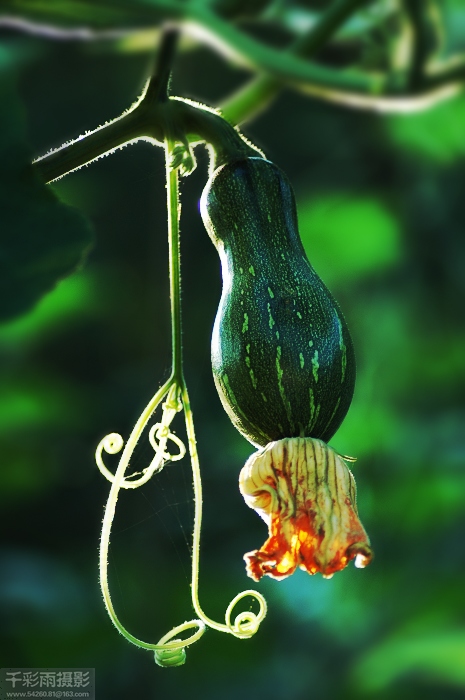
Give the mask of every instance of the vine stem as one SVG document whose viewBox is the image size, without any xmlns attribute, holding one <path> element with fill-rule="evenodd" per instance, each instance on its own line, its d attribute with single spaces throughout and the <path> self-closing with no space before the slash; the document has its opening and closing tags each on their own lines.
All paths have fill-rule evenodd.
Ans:
<svg viewBox="0 0 465 700">
<path fill-rule="evenodd" d="M 165 144 L 165 159 L 167 190 L 168 227 L 170 284 L 171 323 L 172 341 L 172 375 L 174 380 L 180 387 L 184 384 L 182 354 L 182 326 L 181 295 L 179 225 L 181 207 L 179 193 L 178 170 L 170 167 L 171 154 L 174 143 L 167 140 Z"/>
<path fill-rule="evenodd" d="M 387 78 L 373 77 L 366 76 L 366 84 L 363 89 L 353 89 L 350 83 L 351 73 L 339 71 L 338 81 L 308 80 L 301 83 L 294 78 L 287 80 L 280 79 L 274 72 L 262 71 L 227 100 L 220 108 L 224 117 L 233 124 L 241 124 L 250 119 L 266 108 L 285 86 L 289 85 L 303 93 L 345 107 L 389 114 L 404 114 L 422 111 L 432 107 L 438 103 L 452 98 L 464 90 L 465 60 L 443 65 L 417 76 L 415 83 L 406 94 L 390 90 Z M 282 61 L 291 56 L 312 57 L 339 28 L 348 19 L 362 6 L 370 3 L 365 0 L 335 0 L 322 15 L 318 23 L 306 34 L 293 42 L 287 51 L 282 52 Z M 422 55 L 422 68 L 425 59 Z"/>
<path fill-rule="evenodd" d="M 139 418 L 126 444 L 117 469 L 112 482 L 108 499 L 105 509 L 101 533 L 99 565 L 101 590 L 107 611 L 111 620 L 120 633 L 130 642 L 142 648 L 155 651 L 174 650 L 179 650 L 196 641 L 201 637 L 205 630 L 204 624 L 196 620 L 185 623 L 175 629 L 176 633 L 198 626 L 197 631 L 186 640 L 166 641 L 160 644 L 147 643 L 131 634 L 120 621 L 115 611 L 110 595 L 108 579 L 108 558 L 111 529 L 114 518 L 118 497 L 130 459 L 142 432 L 154 411 L 169 391 L 174 382 L 171 376 L 156 393 Z"/>
<path fill-rule="evenodd" d="M 183 370 L 182 353 L 181 283 L 179 232 L 180 203 L 178 170 L 170 167 L 170 156 L 174 143 L 166 140 L 165 145 L 166 179 L 167 187 L 169 255 L 171 306 L 171 319 L 173 376 L 175 377 L 180 390 L 192 468 L 192 473 L 194 488 L 194 527 L 192 547 L 192 574 L 191 585 L 192 601 L 195 611 L 201 620 L 210 627 L 223 630 L 224 625 L 220 625 L 206 616 L 200 605 L 199 598 L 200 538 L 200 534 L 202 526 L 202 483 L 192 411 Z"/>
<path fill-rule="evenodd" d="M 267 604 L 265 598 L 257 591 L 250 589 L 244 590 L 233 598 L 227 608 L 225 618 L 225 624 L 214 621 L 205 614 L 200 604 L 199 595 L 200 540 L 202 519 L 202 505 L 203 501 L 200 468 L 195 436 L 193 416 L 186 385 L 184 382 L 182 393 L 182 400 L 185 416 L 185 422 L 192 468 L 193 477 L 195 508 L 194 519 L 192 565 L 192 573 L 191 590 L 193 607 L 199 618 L 209 627 L 218 631 L 232 634 L 237 637 L 245 639 L 253 636 L 257 631 L 267 612 Z M 255 613 L 246 611 L 239 614 L 232 624 L 231 617 L 232 610 L 239 601 L 248 596 L 253 598 L 259 603 L 259 613 Z"/>
<path fill-rule="evenodd" d="M 193 607 L 200 620 L 213 629 L 247 639 L 255 633 L 266 614 L 267 608 L 265 598 L 255 591 L 248 590 L 241 593 L 232 600 L 227 609 L 225 625 L 214 621 L 205 614 L 200 604 L 199 595 L 200 545 L 203 503 L 201 475 L 195 435 L 194 421 L 183 371 L 182 350 L 182 313 L 180 300 L 181 296 L 179 229 L 180 205 L 178 172 L 170 167 L 170 156 L 174 143 L 168 140 L 165 144 L 165 153 L 167 188 L 170 282 L 172 326 L 172 376 L 175 383 L 179 386 L 186 427 L 193 478 L 195 511 L 194 517 L 191 590 Z M 243 613 L 238 616 L 234 624 L 231 623 L 230 616 L 234 605 L 244 597 L 250 595 L 258 600 L 260 608 L 258 615 L 254 613 Z"/>
<path fill-rule="evenodd" d="M 100 584 L 106 608 L 111 620 L 120 633 L 130 642 L 144 649 L 155 651 L 155 662 L 162 666 L 178 666 L 185 662 L 185 647 L 197 641 L 203 634 L 207 626 L 219 631 L 229 633 L 240 638 L 249 638 L 256 632 L 267 611 L 266 601 L 260 593 L 252 590 L 243 591 L 234 598 L 227 607 L 224 624 L 215 622 L 204 613 L 199 602 L 199 586 L 200 540 L 202 516 L 202 488 L 193 417 L 183 372 L 180 253 L 179 230 L 180 207 L 178 173 L 171 165 L 174 141 L 167 139 L 165 145 L 168 221 L 170 294 L 171 303 L 172 367 L 171 375 L 147 405 L 132 431 L 126 444 L 114 476 L 105 466 L 102 459 L 102 449 L 114 455 L 123 447 L 123 440 L 119 434 L 112 433 L 100 442 L 96 452 L 96 460 L 101 472 L 112 483 L 104 514 L 100 544 Z M 180 441 L 168 431 L 176 412 L 184 410 L 186 427 L 193 477 L 195 507 L 193 537 L 191 596 L 193 607 L 199 618 L 184 623 L 173 628 L 156 644 L 145 642 L 132 635 L 119 620 L 111 599 L 108 580 L 108 560 L 110 537 L 120 488 L 136 488 L 144 484 L 163 467 L 164 459 L 176 460 L 184 454 L 182 448 L 179 454 L 173 457 L 165 452 L 167 440 L 171 438 L 179 445 Z M 138 441 L 154 412 L 166 396 L 162 419 L 157 435 L 160 441 L 154 445 L 156 455 L 142 477 L 134 481 L 124 476 Z M 240 613 L 232 623 L 231 616 L 234 605 L 246 596 L 252 596 L 259 604 L 259 614 L 248 611 Z M 174 636 L 193 628 L 198 628 L 186 639 L 173 639 Z"/>
<path fill-rule="evenodd" d="M 113 623 L 120 633 L 130 642 L 142 648 L 155 651 L 157 662 L 163 665 L 163 654 L 183 653 L 184 647 L 197 641 L 205 631 L 205 623 L 200 620 L 192 620 L 174 628 L 156 644 L 144 642 L 130 633 L 119 620 L 111 599 L 108 580 L 108 559 L 110 536 L 120 489 L 124 486 L 125 473 L 139 438 L 155 410 L 167 394 L 169 398 L 164 406 L 164 413 L 169 415 L 167 422 L 170 422 L 179 408 L 178 403 L 179 393 L 184 383 L 182 367 L 180 284 L 179 219 L 179 200 L 177 171 L 169 169 L 169 153 L 172 145 L 167 141 L 166 146 L 167 199 L 168 215 L 169 256 L 172 333 L 172 369 L 171 376 L 156 393 L 144 410 L 136 423 L 126 444 L 114 477 L 110 479 L 111 487 L 104 514 L 100 544 L 100 555 L 99 564 L 101 589 L 107 611 Z M 174 635 L 194 627 L 198 629 L 188 639 L 170 641 Z M 175 662 L 170 661 L 168 665 L 178 665 L 183 662 L 183 657 L 175 656 Z M 163 453 L 166 443 L 166 439 L 160 438 L 159 451 Z M 102 460 L 97 448 L 97 463 Z M 148 479 L 140 479 L 137 485 L 141 485 Z"/>
</svg>

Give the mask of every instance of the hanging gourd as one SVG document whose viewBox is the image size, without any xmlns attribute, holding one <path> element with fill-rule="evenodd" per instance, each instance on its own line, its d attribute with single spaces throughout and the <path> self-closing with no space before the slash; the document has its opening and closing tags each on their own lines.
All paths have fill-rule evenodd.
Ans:
<svg viewBox="0 0 465 700">
<path fill-rule="evenodd" d="M 281 579 L 300 566 L 312 574 L 318 571 L 329 577 L 355 557 L 357 567 L 365 566 L 371 559 L 369 540 L 357 516 L 355 481 L 343 459 L 326 444 L 339 427 L 351 403 L 355 380 L 355 358 L 349 331 L 338 305 L 307 259 L 298 231 L 295 197 L 288 179 L 276 165 L 262 158 L 248 157 L 227 163 L 216 169 L 202 194 L 201 213 L 206 228 L 219 253 L 222 267 L 223 289 L 212 337 L 212 364 L 215 383 L 222 403 L 233 424 L 252 444 L 263 448 L 250 457 L 240 475 L 240 488 L 246 502 L 264 518 L 269 527 L 269 539 L 261 549 L 245 555 L 248 574 L 257 581 L 264 574 Z"/>
</svg>

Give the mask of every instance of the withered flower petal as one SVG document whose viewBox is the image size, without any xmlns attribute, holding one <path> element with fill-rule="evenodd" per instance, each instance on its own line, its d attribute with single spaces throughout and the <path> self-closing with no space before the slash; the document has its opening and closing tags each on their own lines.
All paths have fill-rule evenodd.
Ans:
<svg viewBox="0 0 465 700">
<path fill-rule="evenodd" d="M 244 555 L 248 575 L 257 581 L 265 574 L 279 580 L 292 574 L 298 566 L 311 574 L 319 572 L 328 577 L 341 570 L 354 558 L 356 567 L 363 568 L 371 562 L 372 554 L 369 539 L 358 517 L 356 502 L 356 486 L 354 477 L 341 456 L 321 440 L 310 438 L 286 438 L 269 444 L 249 457 L 240 474 L 240 490 L 247 504 L 263 518 L 269 527 L 269 537 L 261 548 Z"/>
</svg>

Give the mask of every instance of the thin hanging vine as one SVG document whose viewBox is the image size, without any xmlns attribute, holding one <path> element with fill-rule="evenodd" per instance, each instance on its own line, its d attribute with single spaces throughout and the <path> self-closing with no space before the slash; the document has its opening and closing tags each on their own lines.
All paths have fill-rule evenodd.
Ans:
<svg viewBox="0 0 465 700">
<path fill-rule="evenodd" d="M 255 633 L 266 614 L 266 601 L 260 593 L 252 590 L 246 590 L 236 596 L 227 607 L 224 624 L 216 622 L 204 613 L 199 600 L 200 539 L 202 514 L 202 488 L 193 417 L 183 370 L 181 331 L 179 219 L 180 208 L 177 169 L 172 167 L 173 157 L 173 143 L 167 140 L 165 148 L 167 191 L 172 352 L 172 365 L 170 377 L 149 402 L 137 422 L 124 448 L 116 471 L 113 476 L 103 462 L 102 451 L 115 455 L 123 449 L 124 439 L 117 433 L 108 434 L 99 444 L 96 453 L 96 461 L 101 473 L 112 483 L 104 515 L 100 547 L 100 583 L 104 600 L 109 616 L 120 633 L 130 642 L 144 649 L 153 650 L 157 664 L 164 666 L 178 666 L 185 662 L 185 648 L 200 639 L 207 626 L 222 632 L 230 633 L 239 638 L 249 638 Z M 199 618 L 184 623 L 175 627 L 155 644 L 142 641 L 130 633 L 119 620 L 111 599 L 108 580 L 108 554 L 111 530 L 120 488 L 132 489 L 141 487 L 163 468 L 166 461 L 175 462 L 184 457 L 186 449 L 181 440 L 169 430 L 177 412 L 184 412 L 189 452 L 192 467 L 195 505 L 192 562 L 191 591 L 193 607 Z M 150 464 L 136 480 L 133 475 L 125 476 L 134 450 L 150 420 L 161 404 L 163 411 L 161 421 L 151 426 L 148 437 L 155 453 Z M 240 613 L 232 622 L 231 617 L 234 606 L 246 596 L 252 596 L 259 604 L 259 614 L 250 611 Z M 193 628 L 198 628 L 191 636 L 181 640 L 173 638 Z M 168 441 L 174 442 L 179 451 L 174 455 L 167 451 Z"/>
</svg>

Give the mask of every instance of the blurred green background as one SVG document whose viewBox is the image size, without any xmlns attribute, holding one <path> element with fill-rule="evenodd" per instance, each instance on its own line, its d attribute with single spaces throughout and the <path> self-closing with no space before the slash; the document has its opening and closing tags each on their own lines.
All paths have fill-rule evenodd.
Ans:
<svg viewBox="0 0 465 700">
<path fill-rule="evenodd" d="M 338 108 L 287 91 L 243 131 L 290 176 L 297 195 L 302 238 L 311 261 L 337 298 L 352 330 L 358 363 L 356 394 L 350 412 L 331 444 L 343 454 L 354 455 L 360 514 L 376 552 L 372 565 L 362 572 L 351 567 L 328 581 L 299 571 L 284 582 L 262 581 L 256 586 L 268 599 L 269 613 L 256 637 L 245 642 L 211 631 L 189 650 L 185 667 L 172 670 L 157 668 L 151 655 L 129 645 L 112 627 L 101 600 L 97 575 L 99 530 L 109 486 L 94 466 L 94 448 L 108 431 L 128 435 L 140 411 L 169 372 L 170 353 L 164 165 L 162 151 L 141 142 L 72 174 L 52 186 L 59 199 L 79 211 L 25 217 L 29 204 L 9 182 L 10 168 L 101 124 L 126 109 L 140 93 L 151 61 L 148 40 L 52 41 L 3 28 L 0 39 L 2 146 L 10 159 L 3 159 L 4 235 L 20 220 L 14 243 L 24 254 L 40 246 L 65 247 L 70 266 L 90 235 L 81 214 L 94 226 L 94 243 L 83 266 L 26 313 L 4 322 L 0 330 L 0 509 L 3 535 L 0 551 L 1 667 L 95 667 L 98 700 L 165 698 L 312 700 L 371 698 L 378 700 L 446 700 L 465 697 L 465 204 L 465 97 L 458 97 L 425 114 L 390 117 Z M 207 177 L 207 154 L 198 148 L 199 166 L 182 184 L 182 252 L 185 370 L 194 411 L 205 493 L 200 592 L 205 613 L 221 621 L 230 598 L 249 585 L 241 555 L 265 541 L 265 526 L 243 502 L 237 488 L 238 473 L 252 448 L 231 426 L 215 393 L 209 359 L 210 334 L 221 290 L 219 261 L 198 214 L 198 201 Z M 121 494 L 111 542 L 110 573 L 114 604 L 123 623 L 138 637 L 154 642 L 173 626 L 191 618 L 189 579 L 193 504 L 189 463 L 171 464 L 144 488 Z M 247 78 L 210 51 L 191 45 L 177 58 L 172 92 L 217 105 Z M 144 468 L 152 450 L 142 442 L 133 466 Z M 44 267 L 54 270 L 51 252 Z M 18 297 L 7 304 L 29 304 Z"/>
</svg>

